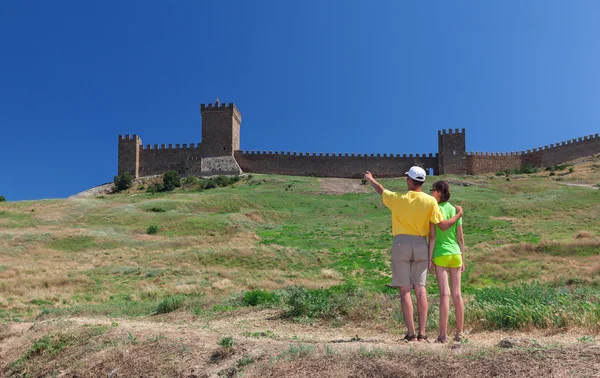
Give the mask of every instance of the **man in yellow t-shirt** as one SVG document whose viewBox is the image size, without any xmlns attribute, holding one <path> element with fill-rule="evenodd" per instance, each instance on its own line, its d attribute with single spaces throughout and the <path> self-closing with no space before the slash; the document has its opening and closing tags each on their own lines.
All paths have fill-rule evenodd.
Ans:
<svg viewBox="0 0 600 378">
<path fill-rule="evenodd" d="M 408 341 L 422 341 L 427 340 L 425 333 L 428 305 L 425 288 L 428 264 L 428 247 L 427 240 L 430 222 L 445 230 L 455 224 L 462 215 L 462 210 L 461 206 L 455 206 L 458 214 L 445 221 L 435 198 L 421 191 L 421 186 L 425 182 L 426 174 L 423 168 L 414 166 L 407 172 L 408 193 L 398 193 L 387 190 L 375 180 L 370 172 L 366 172 L 365 177 L 382 197 L 384 205 L 390 209 L 392 214 L 392 231 L 394 238 L 391 255 L 392 269 L 392 287 L 400 288 L 400 294 L 404 321 L 408 331 L 404 339 Z M 411 285 L 414 289 L 417 302 L 419 328 L 418 336 L 415 332 L 411 294 Z"/>
</svg>

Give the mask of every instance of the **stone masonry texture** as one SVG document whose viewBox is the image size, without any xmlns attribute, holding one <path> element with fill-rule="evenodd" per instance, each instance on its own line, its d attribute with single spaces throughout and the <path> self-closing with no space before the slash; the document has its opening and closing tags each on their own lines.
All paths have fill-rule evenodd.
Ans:
<svg viewBox="0 0 600 378">
<path fill-rule="evenodd" d="M 466 129 L 442 130 L 438 131 L 438 151 L 425 154 L 372 154 L 265 151 L 244 151 L 240 149 L 240 130 L 242 115 L 234 104 L 222 104 L 218 101 L 214 104 L 201 104 L 200 109 L 202 120 L 202 143 L 170 145 L 158 144 L 144 146 L 139 135 L 120 135 L 118 139 L 118 174 L 128 170 L 134 178 L 161 174 L 169 170 L 176 170 L 182 176 L 191 176 L 225 174 L 257 173 L 307 176 L 361 178 L 368 169 L 377 177 L 402 177 L 411 166 L 416 165 L 425 168 L 429 174 L 446 174 L 473 175 L 532 167 L 541 168 L 563 163 L 575 159 L 600 153 L 600 137 L 596 134 L 525 151 L 496 153 L 482 152 L 466 152 Z"/>
</svg>

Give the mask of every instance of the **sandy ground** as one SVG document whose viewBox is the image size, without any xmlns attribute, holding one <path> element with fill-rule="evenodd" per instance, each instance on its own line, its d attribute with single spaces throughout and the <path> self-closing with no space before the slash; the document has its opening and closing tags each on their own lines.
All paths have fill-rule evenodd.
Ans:
<svg viewBox="0 0 600 378">
<path fill-rule="evenodd" d="M 536 371 L 545 376 L 600 376 L 600 346 L 592 336 L 573 330 L 558 334 L 550 334 L 538 331 L 529 333 L 487 332 L 465 335 L 466 341 L 460 344 L 406 343 L 401 341 L 401 334 L 354 324 L 335 327 L 323 324 L 302 324 L 281 318 L 279 310 L 258 310 L 247 308 L 220 318 L 202 319 L 186 313 L 174 313 L 160 316 L 130 319 L 75 317 L 64 319 L 48 319 L 37 322 L 7 323 L 0 326 L 0 372 L 7 376 L 18 376 L 25 371 L 32 376 L 58 376 L 62 377 L 107 376 L 113 371 L 113 377 L 142 376 L 212 377 L 233 376 L 243 370 L 243 376 L 366 376 L 455 376 L 461 370 L 460 376 L 532 376 Z M 30 350 L 34 342 L 44 336 L 86 331 L 93 325 L 104 325 L 107 331 L 88 340 L 81 340 L 52 356 L 47 352 L 31 355 L 25 368 L 15 369 L 15 362 Z M 219 340 L 230 335 L 235 341 L 234 347 L 226 350 L 219 346 Z M 498 348 L 499 343 L 507 338 L 513 340 L 515 348 Z M 304 355 L 292 353 L 294 346 L 311 350 Z M 407 374 L 402 373 L 409 363 L 421 363 Z M 240 366 L 244 358 L 253 360 L 249 366 Z M 543 369 L 531 364 L 543 361 Z"/>
<path fill-rule="evenodd" d="M 362 185 L 360 179 L 334 178 L 320 178 L 319 181 L 322 191 L 327 194 L 335 194 L 358 193 L 364 193 L 369 192 L 371 186 L 367 185 Z"/>
</svg>

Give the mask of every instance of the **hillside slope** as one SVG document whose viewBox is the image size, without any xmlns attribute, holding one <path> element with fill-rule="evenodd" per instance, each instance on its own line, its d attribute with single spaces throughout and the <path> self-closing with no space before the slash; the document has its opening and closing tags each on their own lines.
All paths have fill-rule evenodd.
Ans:
<svg viewBox="0 0 600 378">
<path fill-rule="evenodd" d="M 464 230 L 467 249 L 467 269 L 464 278 L 468 340 L 457 349 L 429 346 L 399 349 L 403 322 L 395 292 L 385 286 L 390 281 L 389 250 L 391 239 L 389 213 L 377 195 L 358 180 L 256 175 L 247 177 L 231 186 L 197 191 L 199 182 L 190 178 L 184 188 L 170 193 L 146 193 L 152 179 L 141 180 L 127 193 L 61 200 L 10 202 L 0 204 L 0 354 L 4 375 L 46 376 L 61 371 L 65 376 L 109 374 L 116 367 L 125 376 L 134 371 L 160 376 L 198 376 L 241 372 L 247 375 L 290 375 L 292 371 L 333 376 L 393 376 L 396 369 L 407 369 L 404 359 L 425 361 L 427 369 L 414 371 L 414 375 L 443 374 L 432 365 L 442 352 L 445 369 L 465 369 L 472 374 L 527 375 L 535 371 L 533 365 L 519 370 L 510 364 L 543 356 L 545 371 L 555 375 L 586 375 L 589 370 L 553 358 L 562 353 L 576 361 L 590 359 L 599 362 L 597 337 L 600 318 L 600 189 L 600 159 L 593 157 L 549 172 L 450 178 L 453 202 L 465 208 Z M 495 345 L 510 332 L 520 332 L 526 344 L 505 354 Z M 428 278 L 431 301 L 428 332 L 435 334 L 438 314 L 435 277 Z M 406 190 L 404 179 L 381 180 L 391 190 Z M 233 336 L 238 346 L 223 349 L 217 345 L 224 336 Z M 426 189 L 437 178 L 428 178 Z M 158 232 L 147 233 L 152 225 Z M 366 368 L 356 367 L 359 360 Z"/>
</svg>

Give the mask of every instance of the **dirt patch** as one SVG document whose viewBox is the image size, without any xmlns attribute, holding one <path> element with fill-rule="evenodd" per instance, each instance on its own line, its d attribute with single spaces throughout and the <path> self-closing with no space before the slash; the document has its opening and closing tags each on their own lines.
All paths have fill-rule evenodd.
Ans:
<svg viewBox="0 0 600 378">
<path fill-rule="evenodd" d="M 253 211 L 246 214 L 245 214 L 247 218 L 255 222 L 260 223 L 264 223 L 264 220 L 260 213 L 257 211 Z"/>
<path fill-rule="evenodd" d="M 202 319 L 187 313 L 176 313 L 140 319 L 71 318 L 67 320 L 45 320 L 34 323 L 7 323 L 0 328 L 0 376 L 19 376 L 26 371 L 31 376 L 55 376 L 70 377 L 93 376 L 136 376 L 205 377 L 234 376 L 240 373 L 245 377 L 303 377 L 307 376 L 342 377 L 516 376 L 595 376 L 600 368 L 600 346 L 596 341 L 578 342 L 578 333 L 573 331 L 552 337 L 536 334 L 481 333 L 470 335 L 464 344 L 399 343 L 400 336 L 388 332 L 348 325 L 340 327 L 301 324 L 280 318 L 275 310 L 255 310 L 249 308 L 235 313 L 223 314 L 222 319 Z M 526 348 L 503 349 L 496 345 L 508 335 L 534 341 Z M 232 337 L 232 347 L 225 350 L 222 345 L 224 337 Z M 38 342 L 37 350 L 33 345 L 37 340 L 46 340 L 46 344 Z"/>
<path fill-rule="evenodd" d="M 579 187 L 587 187 L 592 189 L 596 189 L 596 190 L 600 189 L 600 187 L 597 186 L 592 184 L 571 183 L 570 183 L 566 183 L 564 184 L 568 186 Z"/>
<path fill-rule="evenodd" d="M 92 197 L 104 195 L 107 195 L 113 192 L 114 183 L 108 183 L 84 191 L 68 197 L 69 199 L 82 198 Z"/>
<path fill-rule="evenodd" d="M 498 217 L 490 216 L 489 218 L 492 220 L 508 221 L 511 222 L 519 222 L 520 220 L 520 219 L 512 217 Z"/>
<path fill-rule="evenodd" d="M 308 376 L 331 377 L 478 377 L 522 377 L 543 376 L 564 377 L 587 376 L 597 376 L 600 358 L 600 347 L 596 345 L 589 346 L 576 346 L 564 348 L 528 350 L 492 351 L 481 350 L 477 351 L 448 350 L 444 353 L 430 353 L 408 352 L 404 350 L 382 355 L 368 350 L 353 354 L 339 356 L 313 355 L 305 358 L 283 361 L 273 364 L 256 364 L 244 372 L 244 376 L 277 377 L 303 377 Z M 580 363 L 584 360 L 590 362 Z"/>
<path fill-rule="evenodd" d="M 361 180 L 357 179 L 337 178 L 321 178 L 318 180 L 321 187 L 322 192 L 326 194 L 332 194 L 339 195 L 349 193 L 369 193 L 370 185 L 361 185 Z"/>
</svg>

